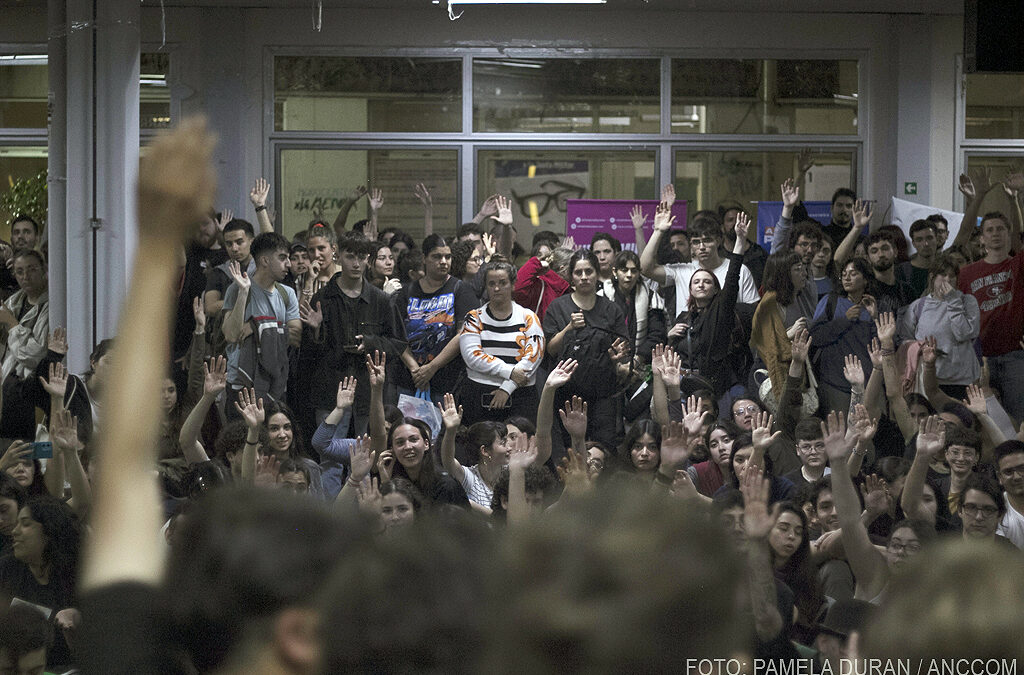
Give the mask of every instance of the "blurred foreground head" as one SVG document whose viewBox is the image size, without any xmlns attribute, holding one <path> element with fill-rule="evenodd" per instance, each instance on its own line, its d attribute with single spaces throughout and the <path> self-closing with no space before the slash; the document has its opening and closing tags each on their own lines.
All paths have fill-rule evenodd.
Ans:
<svg viewBox="0 0 1024 675">
<path fill-rule="evenodd" d="M 597 498 L 560 506 L 530 525 L 501 532 L 501 539 L 472 519 L 439 522 L 423 519 L 401 539 L 386 539 L 346 554 L 323 600 L 322 632 L 325 673 L 375 670 L 379 672 L 543 672 L 684 671 L 685 659 L 750 653 L 735 605 L 742 570 L 719 528 L 689 505 L 632 494 L 603 493 Z"/>
</svg>

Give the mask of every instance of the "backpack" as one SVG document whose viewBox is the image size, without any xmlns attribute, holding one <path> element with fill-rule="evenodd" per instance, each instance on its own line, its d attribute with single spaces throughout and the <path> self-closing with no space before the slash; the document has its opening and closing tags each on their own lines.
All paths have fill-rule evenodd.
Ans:
<svg viewBox="0 0 1024 675">
<path fill-rule="evenodd" d="M 251 317 L 248 322 L 252 330 L 251 334 L 239 342 L 238 371 L 243 386 L 255 388 L 257 396 L 268 395 L 275 400 L 283 401 L 286 393 L 289 368 L 288 341 L 288 326 L 279 326 L 276 317 Z M 274 287 L 282 299 L 287 299 L 287 292 L 281 283 L 275 282 Z M 249 308 L 251 294 L 246 301 L 246 312 Z"/>
</svg>

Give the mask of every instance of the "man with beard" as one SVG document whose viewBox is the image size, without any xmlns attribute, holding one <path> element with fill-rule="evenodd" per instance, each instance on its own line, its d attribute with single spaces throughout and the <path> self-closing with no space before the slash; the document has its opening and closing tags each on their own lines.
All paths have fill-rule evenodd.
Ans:
<svg viewBox="0 0 1024 675">
<path fill-rule="evenodd" d="M 838 247 L 852 229 L 859 230 L 863 226 L 854 219 L 854 209 L 857 198 L 856 193 L 850 188 L 838 188 L 833 195 L 831 202 L 831 222 L 823 228 L 826 236 L 831 240 L 833 247 Z"/>
<path fill-rule="evenodd" d="M 998 479 L 1004 491 L 1003 495 L 1006 506 L 1005 514 L 997 528 L 997 533 L 1007 538 L 1019 548 L 1024 549 L 1024 502 L 1024 442 L 1017 440 L 1009 440 L 995 447 L 993 453 Z"/>
<path fill-rule="evenodd" d="M 898 316 L 906 306 L 916 298 L 912 287 L 908 283 L 897 278 L 895 265 L 896 253 L 896 248 L 890 234 L 886 232 L 875 232 L 870 235 L 867 242 L 868 259 L 873 271 L 876 281 L 876 292 L 875 296 L 879 313 L 890 312 Z"/>
</svg>

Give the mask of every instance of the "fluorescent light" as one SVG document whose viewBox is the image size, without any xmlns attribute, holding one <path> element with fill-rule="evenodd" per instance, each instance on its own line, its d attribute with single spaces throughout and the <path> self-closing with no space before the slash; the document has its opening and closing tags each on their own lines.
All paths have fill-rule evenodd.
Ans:
<svg viewBox="0 0 1024 675">
<path fill-rule="evenodd" d="M 448 5 L 468 5 L 472 4 L 479 5 L 494 5 L 517 4 L 606 4 L 607 0 L 449 0 Z"/>
</svg>

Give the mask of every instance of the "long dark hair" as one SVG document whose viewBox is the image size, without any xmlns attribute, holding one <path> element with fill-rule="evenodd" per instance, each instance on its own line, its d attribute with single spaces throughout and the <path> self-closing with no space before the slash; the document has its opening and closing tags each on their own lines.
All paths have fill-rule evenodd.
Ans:
<svg viewBox="0 0 1024 675">
<path fill-rule="evenodd" d="M 631 453 L 633 445 L 645 434 L 652 436 L 659 447 L 659 466 L 660 464 L 660 448 L 662 440 L 662 431 L 660 425 L 649 419 L 644 419 L 637 422 L 631 427 L 624 440 L 620 449 L 620 459 L 625 470 L 635 472 L 636 468 L 633 463 Z"/>
<path fill-rule="evenodd" d="M 50 583 L 57 591 L 61 602 L 73 603 L 79 553 L 80 535 L 79 523 L 75 515 L 67 505 L 57 499 L 47 496 L 30 497 L 24 506 L 29 509 L 32 519 L 41 525 L 46 541 L 43 553 L 45 563 L 50 565 Z"/>
<path fill-rule="evenodd" d="M 416 418 L 406 417 L 401 421 L 392 425 L 387 436 L 387 449 L 392 449 L 394 432 L 401 426 L 409 425 L 414 427 L 418 430 L 426 445 L 420 467 L 419 478 L 414 481 L 401 463 L 396 460 L 392 470 L 392 478 L 400 477 L 410 481 L 414 485 L 418 487 L 424 495 L 430 495 L 433 486 L 439 478 L 441 471 L 437 466 L 432 448 L 432 436 L 430 428 L 425 422 Z"/>
<path fill-rule="evenodd" d="M 285 415 L 292 427 L 292 443 L 288 450 L 288 456 L 291 458 L 300 458 L 306 456 L 302 432 L 301 427 L 293 411 L 284 403 L 270 399 L 265 408 L 265 416 L 264 427 L 269 429 L 269 423 L 272 416 L 279 413 Z"/>
<path fill-rule="evenodd" d="M 794 591 L 795 603 L 807 624 L 813 624 L 824 600 L 824 596 L 818 579 L 817 568 L 811 563 L 807 516 L 795 502 L 787 501 L 779 504 L 779 516 L 787 512 L 796 514 L 802 526 L 802 535 L 798 547 L 784 564 L 776 569 L 776 575 Z M 773 562 L 777 556 L 770 546 Z"/>
<path fill-rule="evenodd" d="M 772 291 L 776 292 L 776 301 L 780 307 L 785 307 L 791 304 L 795 299 L 796 291 L 792 281 L 791 270 L 794 265 L 802 262 L 801 256 L 790 248 L 768 256 L 765 267 L 763 278 L 764 289 L 765 293 Z"/>
</svg>

